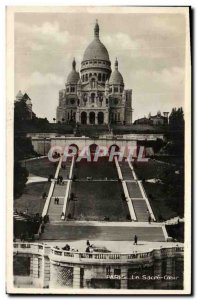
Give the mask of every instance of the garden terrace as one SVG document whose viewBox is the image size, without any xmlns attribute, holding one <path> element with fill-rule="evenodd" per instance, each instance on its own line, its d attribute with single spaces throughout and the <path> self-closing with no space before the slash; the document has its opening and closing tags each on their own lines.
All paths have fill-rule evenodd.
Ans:
<svg viewBox="0 0 197 300">
<path fill-rule="evenodd" d="M 33 176 L 48 177 L 51 173 L 54 177 L 57 166 L 57 163 L 53 162 L 51 162 L 48 157 L 44 158 L 41 158 L 33 160 L 29 160 L 23 161 L 23 164 L 29 172 L 29 176 Z"/>
<path fill-rule="evenodd" d="M 22 195 L 18 198 L 14 200 L 14 209 L 17 209 L 18 212 L 23 212 L 27 210 L 28 208 L 28 214 L 34 214 L 39 213 L 41 216 L 46 199 L 42 198 L 43 193 L 44 193 L 48 194 L 50 183 L 48 182 L 36 182 L 38 183 L 33 183 L 27 184 Z"/>
</svg>

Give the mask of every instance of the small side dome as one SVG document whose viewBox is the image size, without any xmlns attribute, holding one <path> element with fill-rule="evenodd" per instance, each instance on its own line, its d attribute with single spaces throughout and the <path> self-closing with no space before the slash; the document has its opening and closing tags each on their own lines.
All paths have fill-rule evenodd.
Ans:
<svg viewBox="0 0 197 300">
<path fill-rule="evenodd" d="M 77 84 L 79 85 L 83 84 L 82 83 L 81 79 L 79 79 Z"/>
<path fill-rule="evenodd" d="M 22 93 L 20 89 L 16 96 L 16 100 L 19 101 L 23 98 L 23 94 Z"/>
<path fill-rule="evenodd" d="M 109 82 L 110 85 L 115 84 L 119 84 L 123 85 L 124 83 L 124 82 L 123 78 L 121 74 L 118 70 L 118 61 L 116 57 L 115 65 L 115 69 L 112 73 L 110 77 Z"/>
<path fill-rule="evenodd" d="M 77 84 L 80 78 L 79 74 L 80 73 L 76 71 L 76 64 L 75 59 L 73 59 L 72 66 L 72 70 L 69 74 L 67 78 L 67 84 Z"/>
</svg>

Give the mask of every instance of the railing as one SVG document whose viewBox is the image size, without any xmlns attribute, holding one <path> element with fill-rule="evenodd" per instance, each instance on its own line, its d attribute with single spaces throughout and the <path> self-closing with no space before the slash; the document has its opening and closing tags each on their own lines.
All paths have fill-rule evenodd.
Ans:
<svg viewBox="0 0 197 300">
<path fill-rule="evenodd" d="M 72 182 L 72 178 L 74 166 L 75 160 L 75 156 L 72 156 L 72 160 L 69 173 L 69 180 L 67 184 L 66 191 L 64 198 L 64 202 L 62 212 L 65 214 L 60 218 L 63 220 L 65 219 L 66 215 L 66 213 L 67 203 L 70 195 Z"/>
<path fill-rule="evenodd" d="M 46 255 L 52 259 L 53 261 L 68 262 L 81 263 L 79 262 L 90 263 L 97 263 L 101 262 L 112 263 L 119 263 L 140 262 L 151 261 L 156 258 L 163 258 L 170 257 L 183 256 L 184 252 L 184 247 L 178 245 L 170 247 L 151 249 L 149 251 L 141 252 L 133 251 L 133 253 L 108 253 L 94 252 L 90 253 L 84 252 L 66 251 L 49 247 L 51 246 L 41 244 L 33 243 L 14 243 L 13 247 L 13 251 L 19 253 L 26 253 L 31 254 Z"/>
<path fill-rule="evenodd" d="M 92 263 L 104 262 L 111 263 L 119 263 L 140 262 L 151 261 L 156 258 L 160 258 L 173 257 L 177 256 L 177 254 L 183 256 L 184 248 L 182 247 L 177 246 L 175 247 L 164 248 L 156 249 L 152 249 L 148 251 L 144 252 L 139 252 L 135 251 L 132 253 L 126 254 L 128 253 L 99 253 L 91 252 L 93 253 L 65 251 L 59 250 L 52 248 L 51 251 L 51 259 L 55 261 L 59 261 L 63 262 L 64 261 L 71 262 L 79 263 L 77 262 Z"/>
<path fill-rule="evenodd" d="M 29 243 L 14 243 L 13 248 L 14 248 L 14 252 L 23 253 L 41 254 L 44 254 L 46 249 L 50 249 L 50 247 L 47 247 L 41 244 Z"/>
</svg>

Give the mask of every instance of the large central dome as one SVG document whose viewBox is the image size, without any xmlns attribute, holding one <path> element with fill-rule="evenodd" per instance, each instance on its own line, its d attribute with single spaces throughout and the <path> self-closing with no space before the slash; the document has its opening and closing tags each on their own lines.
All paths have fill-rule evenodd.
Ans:
<svg viewBox="0 0 197 300">
<path fill-rule="evenodd" d="M 99 38 L 99 26 L 97 22 L 94 29 L 94 40 L 89 44 L 84 53 L 83 60 L 84 61 L 97 59 L 105 61 L 110 61 L 108 52 L 106 48 L 101 42 Z"/>
<path fill-rule="evenodd" d="M 92 41 L 86 49 L 84 53 L 83 60 L 84 61 L 89 60 L 98 59 L 106 61 L 109 61 L 109 55 L 107 50 L 105 46 L 101 43 L 99 39 L 97 41 L 96 39 Z"/>
</svg>

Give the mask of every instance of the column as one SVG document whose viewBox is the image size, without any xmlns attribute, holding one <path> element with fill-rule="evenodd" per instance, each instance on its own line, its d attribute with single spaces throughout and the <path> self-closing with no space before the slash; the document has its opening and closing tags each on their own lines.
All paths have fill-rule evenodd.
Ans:
<svg viewBox="0 0 197 300">
<path fill-rule="evenodd" d="M 80 123 L 80 114 L 78 110 L 76 113 L 76 122 Z"/>
<path fill-rule="evenodd" d="M 78 267 L 74 267 L 73 274 L 73 288 L 79 289 L 80 287 L 80 268 Z"/>
<path fill-rule="evenodd" d="M 42 274 L 43 286 L 42 284 L 43 288 L 44 288 L 49 286 L 50 274 L 50 261 L 48 257 L 43 256 L 42 265 Z"/>
<path fill-rule="evenodd" d="M 95 125 L 98 125 L 98 112 L 95 112 Z"/>
<path fill-rule="evenodd" d="M 128 271 L 127 266 L 122 266 L 121 271 L 121 289 L 127 289 L 128 285 Z"/>
<path fill-rule="evenodd" d="M 104 115 L 104 124 L 108 124 L 109 123 L 108 112 L 105 112 Z"/>
<path fill-rule="evenodd" d="M 40 260 L 38 256 L 39 255 L 33 255 L 31 262 L 32 264 L 32 273 L 33 283 L 35 287 L 36 287 L 42 288 L 43 286 L 42 287 L 42 282 L 40 277 L 41 277 L 42 272 L 40 264 Z"/>
<path fill-rule="evenodd" d="M 89 125 L 90 124 L 89 121 L 89 112 L 87 112 L 87 124 Z"/>
<path fill-rule="evenodd" d="M 155 260 L 154 263 L 154 276 L 162 276 L 162 262 L 160 258 L 159 260 Z"/>
</svg>

